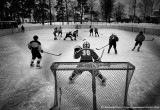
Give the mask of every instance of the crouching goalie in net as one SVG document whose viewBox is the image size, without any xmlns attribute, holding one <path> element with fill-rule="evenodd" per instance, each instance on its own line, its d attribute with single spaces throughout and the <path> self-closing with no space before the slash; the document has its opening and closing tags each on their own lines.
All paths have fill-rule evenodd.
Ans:
<svg viewBox="0 0 160 110">
<path fill-rule="evenodd" d="M 77 68 L 81 68 L 82 67 L 87 68 L 89 66 L 97 67 L 96 64 L 92 63 L 89 63 L 90 62 L 99 61 L 100 63 L 100 59 L 99 56 L 95 53 L 93 49 L 90 49 L 90 43 L 88 42 L 84 42 L 83 44 L 83 48 L 79 47 L 81 46 L 76 46 L 74 49 L 74 58 L 76 59 L 80 58 L 80 62 L 88 63 L 89 64 L 85 64 L 81 63 L 77 66 Z M 74 83 L 74 81 L 78 76 L 78 75 L 82 74 L 83 71 L 86 71 L 84 70 L 74 70 L 72 74 L 69 78 L 69 83 Z M 100 79 L 102 85 L 105 85 L 106 82 L 106 78 L 103 76 L 102 75 L 100 72 L 100 71 L 97 70 L 94 72 L 96 77 Z M 92 70 L 88 71 L 91 73 L 92 73 Z"/>
</svg>

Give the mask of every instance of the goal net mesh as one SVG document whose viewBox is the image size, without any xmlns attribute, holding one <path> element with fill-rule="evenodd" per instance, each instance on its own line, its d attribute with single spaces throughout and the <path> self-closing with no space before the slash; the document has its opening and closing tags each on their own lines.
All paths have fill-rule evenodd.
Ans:
<svg viewBox="0 0 160 110">
<path fill-rule="evenodd" d="M 95 109 L 106 110 L 107 108 L 114 107 L 123 107 L 127 106 L 127 99 L 129 84 L 133 75 L 135 68 L 135 66 L 128 62 L 113 62 L 93 63 L 88 63 L 68 62 L 56 62 L 52 64 L 51 69 L 55 77 L 56 85 L 56 89 L 58 85 L 61 89 L 61 94 L 57 99 L 61 100 L 59 105 L 61 109 L 62 110 L 88 110 L 92 109 L 97 110 Z M 82 71 L 82 74 L 79 74 L 74 81 L 74 83 L 69 84 L 69 78 L 74 71 Z M 104 86 L 101 85 L 101 81 L 97 78 L 96 73 L 96 71 L 99 71 L 106 79 L 106 85 Z M 96 96 L 93 96 L 95 92 Z M 93 105 L 96 103 L 96 106 Z"/>
</svg>

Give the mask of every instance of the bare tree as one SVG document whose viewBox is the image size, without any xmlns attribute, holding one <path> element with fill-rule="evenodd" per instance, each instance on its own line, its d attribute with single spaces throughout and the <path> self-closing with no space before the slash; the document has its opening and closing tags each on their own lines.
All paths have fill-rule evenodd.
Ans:
<svg viewBox="0 0 160 110">
<path fill-rule="evenodd" d="M 110 23 L 111 13 L 112 13 L 115 1 L 116 0 L 101 0 L 100 4 L 101 3 L 102 14 L 104 17 L 107 23 L 107 21 L 108 19 Z"/>
<path fill-rule="evenodd" d="M 79 3 L 75 0 L 71 0 L 69 5 L 68 8 L 69 11 L 68 12 L 70 13 L 70 17 L 73 17 L 74 21 L 75 24 L 76 12 L 76 8 L 78 4 Z"/>
<path fill-rule="evenodd" d="M 146 21 L 146 17 L 148 16 L 152 16 L 151 15 L 153 11 L 153 1 L 151 0 L 140 0 L 142 1 L 138 3 L 138 7 L 139 11 L 141 17 Z"/>
<path fill-rule="evenodd" d="M 91 25 L 92 25 L 93 17 L 93 12 L 95 8 L 93 7 L 96 7 L 96 0 L 88 0 L 88 4 L 90 7 L 90 11 L 91 19 L 90 17 L 91 21 Z"/>
<path fill-rule="evenodd" d="M 125 5 L 119 2 L 114 6 L 114 10 L 113 13 L 114 19 L 115 17 L 117 22 L 122 22 L 123 17 L 124 19 L 125 13 Z"/>
<path fill-rule="evenodd" d="M 129 0 L 128 5 L 129 3 L 129 8 L 128 6 L 129 10 L 128 9 L 129 14 L 132 16 L 132 22 L 135 22 L 135 17 L 137 16 L 136 12 L 137 8 L 137 0 Z"/>
</svg>

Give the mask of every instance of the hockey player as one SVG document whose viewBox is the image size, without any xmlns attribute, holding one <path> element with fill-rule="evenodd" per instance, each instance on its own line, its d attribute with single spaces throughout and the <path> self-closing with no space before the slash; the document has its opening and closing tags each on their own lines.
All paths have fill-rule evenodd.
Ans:
<svg viewBox="0 0 160 110">
<path fill-rule="evenodd" d="M 74 39 L 75 41 L 78 36 L 78 30 L 74 31 L 73 34 Z"/>
<path fill-rule="evenodd" d="M 145 36 L 144 36 L 142 31 L 141 30 L 137 36 L 136 36 L 135 40 L 136 42 L 132 50 L 133 52 L 134 50 L 135 49 L 138 44 L 139 46 L 139 48 L 138 46 L 137 51 L 140 51 L 140 47 L 142 46 L 142 42 L 145 40 Z"/>
<path fill-rule="evenodd" d="M 98 30 L 99 29 L 95 27 L 94 31 L 95 33 L 95 37 L 98 36 L 99 38 Z"/>
<path fill-rule="evenodd" d="M 74 58 L 76 59 L 80 58 L 80 62 L 89 63 L 89 62 L 100 61 L 100 60 L 99 56 L 95 53 L 93 49 L 90 49 L 90 43 L 88 42 L 84 42 L 83 44 L 83 48 L 79 47 L 81 46 L 76 46 L 74 50 L 75 51 L 74 54 Z M 78 75 L 82 74 L 83 71 L 81 70 L 75 70 L 69 78 L 69 83 L 74 83 L 74 81 Z M 106 78 L 103 77 L 101 73 L 97 70 L 95 73 L 96 77 L 97 77 L 101 80 L 101 84 L 104 85 L 105 85 L 106 81 Z M 79 67 L 86 67 L 86 65 L 84 64 L 80 64 L 76 67 L 78 68 Z M 92 71 L 90 71 L 88 72 L 92 73 Z"/>
<path fill-rule="evenodd" d="M 65 39 L 69 37 L 73 42 L 72 36 L 72 32 L 70 31 L 71 32 L 67 32 L 65 37 L 64 40 L 67 40 Z"/>
<path fill-rule="evenodd" d="M 59 27 L 58 32 L 58 36 L 62 37 L 62 29 L 63 28 Z"/>
<path fill-rule="evenodd" d="M 112 45 L 115 51 L 115 54 L 117 54 L 116 43 L 118 40 L 119 42 L 119 37 L 118 39 L 117 35 L 113 34 L 109 37 L 109 46 L 108 53 L 110 53 L 110 49 L 112 48 Z"/>
<path fill-rule="evenodd" d="M 21 29 L 22 30 L 20 31 L 25 32 L 25 28 L 22 24 Z"/>
<path fill-rule="evenodd" d="M 57 26 L 54 30 L 53 35 L 54 33 L 54 40 L 57 40 L 57 33 L 58 31 Z"/>
<path fill-rule="evenodd" d="M 41 67 L 40 64 L 42 57 L 40 53 L 40 52 L 43 53 L 43 51 L 41 45 L 41 44 L 38 40 L 38 36 L 36 35 L 34 36 L 33 37 L 33 42 L 32 40 L 29 44 L 28 42 L 28 47 L 31 51 L 32 55 L 31 64 L 30 62 L 30 67 L 33 67 L 34 66 L 34 62 L 37 57 L 38 59 L 36 64 L 37 65 L 35 66 L 40 68 Z"/>
<path fill-rule="evenodd" d="M 90 27 L 90 31 L 89 29 L 90 35 L 91 36 L 92 35 L 93 37 L 93 29 L 91 25 Z"/>
</svg>

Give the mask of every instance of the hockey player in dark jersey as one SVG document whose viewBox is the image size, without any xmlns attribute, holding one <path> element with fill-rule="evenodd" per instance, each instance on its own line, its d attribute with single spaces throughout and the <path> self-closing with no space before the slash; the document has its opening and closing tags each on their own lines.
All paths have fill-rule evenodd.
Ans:
<svg viewBox="0 0 160 110">
<path fill-rule="evenodd" d="M 95 27 L 94 31 L 95 33 L 95 37 L 98 36 L 99 38 L 98 30 L 99 29 Z"/>
<path fill-rule="evenodd" d="M 99 56 L 95 53 L 93 49 L 90 49 L 90 45 L 89 42 L 84 42 L 83 44 L 83 48 L 82 48 L 79 46 L 74 49 L 75 53 L 74 51 L 74 58 L 76 59 L 80 58 L 80 62 L 89 63 L 89 62 L 100 61 L 100 60 Z M 75 70 L 69 78 L 69 83 L 73 83 L 77 76 L 81 74 L 82 74 L 83 71 L 81 70 Z M 96 77 L 97 77 L 101 80 L 101 84 L 104 85 L 105 85 L 106 81 L 106 77 L 105 79 L 103 75 L 102 77 L 102 74 L 97 70 L 95 73 Z M 84 64 L 80 64 L 76 67 L 78 68 L 79 67 L 86 67 L 86 65 Z M 88 71 L 91 73 L 92 73 L 92 71 Z"/>
<path fill-rule="evenodd" d="M 59 27 L 58 32 L 58 36 L 61 37 L 62 37 L 62 29 L 63 28 Z"/>
<path fill-rule="evenodd" d="M 74 39 L 75 41 L 78 36 L 78 30 L 74 31 L 73 34 Z"/>
<path fill-rule="evenodd" d="M 91 36 L 93 36 L 93 29 L 91 25 L 90 27 L 90 31 L 89 29 L 90 35 Z"/>
<path fill-rule="evenodd" d="M 138 46 L 137 51 L 140 51 L 140 47 L 142 46 L 142 42 L 145 40 L 145 36 L 144 36 L 142 31 L 141 30 L 137 36 L 136 36 L 135 40 L 136 42 L 132 50 L 133 52 L 134 50 L 135 49 L 138 44 L 139 46 L 139 48 Z"/>
<path fill-rule="evenodd" d="M 54 33 L 54 40 L 57 40 L 57 33 L 58 31 L 57 26 L 54 30 L 53 35 Z"/>
<path fill-rule="evenodd" d="M 70 31 L 71 32 L 67 32 L 65 37 L 64 40 L 67 40 L 65 39 L 69 37 L 73 42 L 72 36 L 72 32 Z"/>
<path fill-rule="evenodd" d="M 117 35 L 113 34 L 109 37 L 109 46 L 108 53 L 110 53 L 110 49 L 112 48 L 112 45 L 115 51 L 115 54 L 117 54 L 116 43 L 118 40 L 119 42 L 119 37 L 118 39 Z"/>
<path fill-rule="evenodd" d="M 36 34 L 33 38 L 34 40 L 29 43 L 28 42 L 28 47 L 31 51 L 32 55 L 31 64 L 30 62 L 30 67 L 33 67 L 34 66 L 34 62 L 37 57 L 38 59 L 36 64 L 37 65 L 35 66 L 40 68 L 41 67 L 40 64 L 42 57 L 40 53 L 40 52 L 43 53 L 43 51 L 41 45 L 42 44 L 38 41 L 38 37 Z"/>
</svg>

